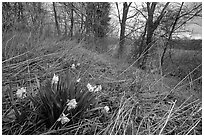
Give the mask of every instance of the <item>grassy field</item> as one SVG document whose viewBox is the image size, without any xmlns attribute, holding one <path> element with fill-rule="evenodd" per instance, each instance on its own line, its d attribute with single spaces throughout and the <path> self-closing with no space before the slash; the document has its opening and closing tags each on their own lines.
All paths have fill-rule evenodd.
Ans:
<svg viewBox="0 0 204 137">
<path fill-rule="evenodd" d="M 28 39 L 27 35 L 14 36 L 4 36 L 2 49 L 3 53 L 2 60 L 2 134 L 13 134 L 17 135 L 22 134 L 49 135 L 47 134 L 80 135 L 151 135 L 163 134 L 168 135 L 184 135 L 189 134 L 193 135 L 202 134 L 202 98 L 199 98 L 202 92 L 198 90 L 199 84 L 196 79 L 201 78 L 201 68 L 198 63 L 201 63 L 200 52 L 192 51 L 174 50 L 172 58 L 175 62 L 170 65 L 168 59 L 163 69 L 166 74 L 175 70 L 174 76 L 162 76 L 158 74 L 152 74 L 138 69 L 123 61 L 113 58 L 106 52 L 98 53 L 87 49 L 87 44 L 81 43 L 77 43 L 74 41 L 60 41 L 56 39 L 47 39 L 43 41 L 38 41 L 34 39 Z M 16 91 L 22 87 L 26 87 L 26 97 L 22 98 L 17 98 Z M 67 99 L 76 99 L 77 104 L 77 108 L 67 109 Z M 98 86 L 101 85 L 102 89 L 98 91 L 93 92 L 86 87 L 89 84 Z M 53 86 L 51 83 L 54 73 L 59 77 L 59 83 Z M 70 121 L 62 124 L 60 120 L 66 117 L 61 117 L 64 112 Z M 182 76 L 177 75 L 178 65 L 182 70 Z M 194 71 L 192 70 L 199 66 L 196 76 L 193 75 Z M 76 68 L 71 65 L 81 63 Z M 103 109 L 107 106 L 109 110 Z M 193 59 L 198 58 L 197 62 Z"/>
<path fill-rule="evenodd" d="M 170 78 L 173 77 L 179 80 L 179 81 L 183 80 L 183 81 L 192 92 L 194 92 L 193 94 L 202 100 L 202 79 L 201 81 L 202 75 L 202 50 L 194 50 L 176 49 L 172 49 L 171 52 L 171 58 L 169 58 L 166 60 L 162 69 L 163 69 L 164 74 L 167 74 Z"/>
</svg>

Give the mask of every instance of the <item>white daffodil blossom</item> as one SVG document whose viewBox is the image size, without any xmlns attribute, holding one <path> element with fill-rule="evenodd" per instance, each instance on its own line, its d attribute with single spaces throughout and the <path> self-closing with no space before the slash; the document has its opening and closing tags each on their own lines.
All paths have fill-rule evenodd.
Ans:
<svg viewBox="0 0 204 137">
<path fill-rule="evenodd" d="M 23 88 L 18 89 L 16 93 L 16 95 L 18 98 L 22 98 L 26 97 L 26 87 L 21 87 Z"/>
<path fill-rule="evenodd" d="M 95 92 L 98 92 L 102 90 L 102 86 L 100 84 L 96 89 L 95 87 Z"/>
<path fill-rule="evenodd" d="M 61 124 L 64 124 L 69 122 L 70 121 L 69 117 L 68 119 L 64 113 L 62 113 L 62 116 L 61 114 L 60 119 L 59 117 L 57 121 L 61 121 Z"/>
<path fill-rule="evenodd" d="M 98 86 L 94 85 L 96 86 L 92 86 L 92 85 L 88 83 L 87 86 L 88 90 L 91 92 L 97 92 L 102 90 L 102 86 L 100 85 Z"/>
<path fill-rule="evenodd" d="M 105 106 L 104 109 L 106 113 L 108 113 L 110 109 L 108 106 Z"/>
<path fill-rule="evenodd" d="M 80 63 L 77 63 L 77 66 L 80 66 Z"/>
<path fill-rule="evenodd" d="M 59 80 L 59 76 L 58 76 L 54 74 L 52 81 L 52 84 L 57 84 Z"/>
<path fill-rule="evenodd" d="M 72 101 L 71 99 L 67 105 L 68 107 L 68 111 L 71 109 L 75 109 L 77 105 L 76 99 L 72 99 Z"/>
<path fill-rule="evenodd" d="M 94 90 L 96 87 L 97 86 L 92 86 L 92 85 L 88 83 L 87 86 L 87 87 L 90 92 L 94 92 Z"/>
<path fill-rule="evenodd" d="M 75 64 L 72 64 L 71 67 L 72 69 L 76 69 L 76 68 Z"/>
<path fill-rule="evenodd" d="M 76 82 L 80 82 L 81 78 L 80 78 L 76 80 Z"/>
</svg>

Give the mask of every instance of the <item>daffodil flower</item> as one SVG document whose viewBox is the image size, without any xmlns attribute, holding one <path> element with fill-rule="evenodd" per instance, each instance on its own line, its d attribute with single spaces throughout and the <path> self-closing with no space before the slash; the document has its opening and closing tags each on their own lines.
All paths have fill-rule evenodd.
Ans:
<svg viewBox="0 0 204 137">
<path fill-rule="evenodd" d="M 91 92 L 98 92 L 102 90 L 102 86 L 101 85 L 97 86 L 92 86 L 92 85 L 88 83 L 87 86 L 88 90 Z"/>
<path fill-rule="evenodd" d="M 77 63 L 77 66 L 80 66 L 80 63 Z"/>
<path fill-rule="evenodd" d="M 57 84 L 59 80 L 59 76 L 58 76 L 54 74 L 52 81 L 52 84 Z"/>
<path fill-rule="evenodd" d="M 95 87 L 95 92 L 98 92 L 102 90 L 102 86 L 100 84 L 96 89 Z"/>
<path fill-rule="evenodd" d="M 92 85 L 88 83 L 87 86 L 87 87 L 90 92 L 94 92 L 94 90 L 96 87 L 97 86 L 92 86 Z"/>
<path fill-rule="evenodd" d="M 80 82 L 81 78 L 80 78 L 76 80 L 76 82 Z"/>
<path fill-rule="evenodd" d="M 71 67 L 72 69 L 76 69 L 75 64 L 72 64 Z"/>
<path fill-rule="evenodd" d="M 77 105 L 76 99 L 72 99 L 72 101 L 71 99 L 67 105 L 68 107 L 68 111 L 71 109 L 75 109 Z"/>
<path fill-rule="evenodd" d="M 61 121 L 61 124 L 64 124 L 69 122 L 70 121 L 69 117 L 68 119 L 64 113 L 63 112 L 60 118 L 59 117 L 57 121 Z"/>
<path fill-rule="evenodd" d="M 26 97 L 26 89 L 27 88 L 23 87 L 19 89 L 18 89 L 16 93 L 16 95 L 18 98 L 22 98 Z"/>
<path fill-rule="evenodd" d="M 108 113 L 110 109 L 108 106 L 105 106 L 104 109 L 106 113 Z"/>
</svg>

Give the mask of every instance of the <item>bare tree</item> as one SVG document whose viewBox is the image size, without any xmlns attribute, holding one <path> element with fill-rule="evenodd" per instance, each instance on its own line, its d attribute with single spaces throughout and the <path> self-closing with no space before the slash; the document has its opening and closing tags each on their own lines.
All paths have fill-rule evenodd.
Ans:
<svg viewBox="0 0 204 137">
<path fill-rule="evenodd" d="M 169 34 L 166 44 L 165 42 L 165 46 L 163 52 L 161 56 L 161 62 L 160 60 L 161 63 L 161 67 L 163 65 L 164 57 L 165 54 L 170 41 L 172 37 L 172 35 L 175 29 L 177 23 L 179 19 L 180 14 L 184 3 L 183 1 L 182 3 L 179 10 L 177 14 L 174 22 L 173 23 L 171 31 L 170 30 Z"/>
<path fill-rule="evenodd" d="M 144 31 L 146 31 L 143 34 L 142 39 L 143 37 L 141 44 L 143 45 L 140 45 L 140 52 L 142 51 L 142 53 L 139 53 L 142 57 L 143 56 L 139 61 L 139 67 L 141 68 L 145 68 L 145 65 L 148 53 L 151 46 L 152 40 L 153 35 L 155 30 L 156 30 L 160 23 L 160 22 L 165 14 L 165 11 L 167 7 L 169 4 L 169 2 L 166 3 L 159 15 L 154 22 L 153 18 L 154 16 L 157 3 L 158 2 L 148 2 L 146 3 L 147 7 L 147 10 L 148 14 L 146 23 Z M 144 41 L 145 33 L 146 35 L 146 42 L 144 45 L 143 39 Z"/>
<path fill-rule="evenodd" d="M 116 5 L 118 12 L 118 16 L 121 30 L 120 28 L 120 39 L 118 52 L 117 56 L 118 58 L 122 57 L 124 49 L 125 37 L 125 36 L 126 20 L 128 19 L 127 14 L 128 16 L 128 11 L 131 4 L 131 1 L 129 4 L 126 2 L 123 3 L 123 9 L 122 18 L 121 20 L 120 13 L 118 4 L 116 1 Z"/>
<path fill-rule="evenodd" d="M 175 14 L 171 15 L 169 15 L 164 23 L 164 25 L 167 25 L 167 30 L 165 30 L 167 34 L 167 39 L 164 45 L 165 45 L 165 46 L 162 53 L 160 61 L 161 62 L 161 66 L 162 66 L 164 61 L 164 57 L 166 52 L 169 47 L 170 44 L 169 44 L 172 38 L 173 33 L 188 22 L 189 21 L 193 19 L 193 18 L 197 16 L 201 16 L 201 12 L 202 8 L 201 10 L 202 5 L 200 4 L 194 6 L 190 9 L 186 7 L 188 9 L 183 10 L 184 8 L 184 2 L 182 2 L 179 9 L 177 13 L 175 11 Z M 170 25 L 169 22 L 172 22 Z"/>
<path fill-rule="evenodd" d="M 74 21 L 74 14 L 73 3 L 72 2 L 70 3 L 71 9 L 70 17 L 71 15 L 70 19 L 71 19 L 70 31 L 70 37 L 72 38 L 73 37 L 73 33 Z"/>
<path fill-rule="evenodd" d="M 57 29 L 58 36 L 60 36 L 61 32 L 60 31 L 58 20 L 57 15 L 55 2 L 53 2 L 53 8 L 55 20 L 56 29 Z"/>
</svg>

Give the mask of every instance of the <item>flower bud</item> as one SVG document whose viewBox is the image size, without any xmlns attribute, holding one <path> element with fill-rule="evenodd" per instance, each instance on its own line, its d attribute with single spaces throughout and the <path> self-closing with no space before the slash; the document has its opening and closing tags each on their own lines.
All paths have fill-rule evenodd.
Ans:
<svg viewBox="0 0 204 137">
<path fill-rule="evenodd" d="M 108 113 L 110 109 L 108 106 L 105 106 L 104 109 L 106 113 Z"/>
<path fill-rule="evenodd" d="M 52 81 L 52 84 L 57 84 L 59 80 L 59 76 L 58 76 L 54 74 Z"/>
<path fill-rule="evenodd" d="M 60 121 L 62 125 L 63 124 L 68 123 L 70 121 L 69 117 L 68 119 L 64 113 L 62 113 L 62 116 L 56 121 Z"/>
<path fill-rule="evenodd" d="M 67 105 L 68 107 L 68 110 L 73 109 L 75 109 L 77 105 L 76 99 L 72 99 L 72 101 L 71 99 Z"/>
<path fill-rule="evenodd" d="M 76 69 L 75 64 L 72 64 L 71 67 L 72 69 Z"/>
<path fill-rule="evenodd" d="M 18 98 L 22 98 L 26 97 L 26 89 L 27 88 L 23 87 L 19 89 L 18 89 L 16 93 L 16 94 Z"/>
</svg>

